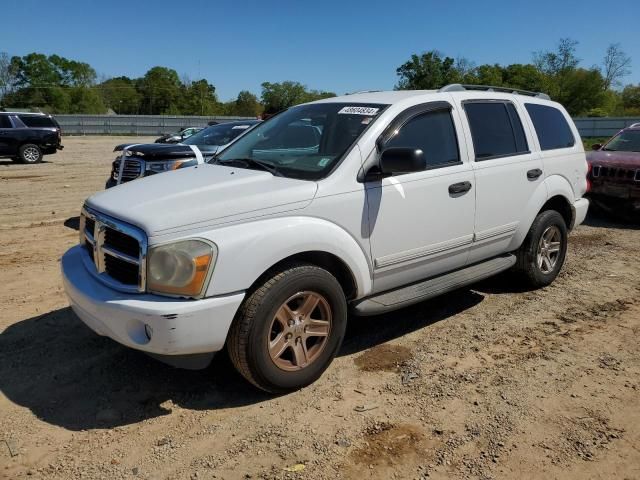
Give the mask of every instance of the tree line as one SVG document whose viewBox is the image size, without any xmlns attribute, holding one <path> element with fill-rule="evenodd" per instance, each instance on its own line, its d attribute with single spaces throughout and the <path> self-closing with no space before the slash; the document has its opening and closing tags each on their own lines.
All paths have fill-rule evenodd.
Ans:
<svg viewBox="0 0 640 480">
<path fill-rule="evenodd" d="M 175 70 L 161 66 L 152 67 L 140 78 L 118 77 L 99 79 L 95 69 L 88 64 L 59 56 L 34 53 L 19 57 L 0 52 L 0 106 L 39 109 L 52 113 L 72 113 L 101 114 L 111 110 L 118 114 L 208 115 L 258 116 L 264 113 L 273 113 L 297 104 L 333 96 L 335 92 L 312 90 L 297 81 L 263 82 L 260 97 L 246 90 L 240 92 L 235 99 L 225 102 L 219 100 L 215 87 L 207 79 L 192 80 L 186 76 L 180 77 Z M 395 89 L 435 89 L 454 83 L 501 86 L 548 93 L 553 99 L 563 104 L 573 116 L 640 116 L 640 84 L 623 86 L 624 78 L 630 74 L 631 61 L 619 44 L 612 44 L 605 50 L 601 65 L 584 67 L 577 55 L 577 41 L 562 38 L 554 50 L 536 52 L 529 63 L 508 65 L 492 64 L 477 65 L 465 58 L 454 59 L 435 50 L 413 55 L 395 70 L 399 80 Z"/>
<path fill-rule="evenodd" d="M 601 65 L 583 67 L 577 55 L 578 42 L 566 38 L 560 40 L 555 50 L 535 52 L 531 63 L 506 65 L 494 64 L 485 64 L 477 66 L 465 58 L 454 59 L 436 50 L 427 51 L 419 55 L 415 54 L 396 70 L 399 79 L 396 89 L 436 89 L 448 84 L 457 83 L 506 87 L 548 93 L 552 99 L 561 103 L 573 116 L 640 116 L 640 84 L 622 87 L 624 78 L 631 73 L 631 59 L 622 49 L 620 44 L 611 44 L 604 54 Z"/>
<path fill-rule="evenodd" d="M 115 77 L 99 81 L 96 71 L 89 64 L 54 55 L 47 56 L 39 53 L 10 57 L 5 53 L 0 53 L 0 106 L 6 107 L 39 109 L 51 113 L 68 113 L 101 114 L 111 110 L 118 114 L 179 115 L 205 115 L 258 116 L 264 113 L 274 113 L 293 105 L 333 96 L 333 92 L 310 90 L 300 83 L 289 81 L 278 83 L 263 82 L 261 99 L 249 91 L 241 91 L 233 101 L 221 102 L 218 98 L 215 87 L 205 79 L 192 80 L 185 76 L 180 77 L 175 70 L 160 66 L 152 67 L 141 78 Z"/>
</svg>

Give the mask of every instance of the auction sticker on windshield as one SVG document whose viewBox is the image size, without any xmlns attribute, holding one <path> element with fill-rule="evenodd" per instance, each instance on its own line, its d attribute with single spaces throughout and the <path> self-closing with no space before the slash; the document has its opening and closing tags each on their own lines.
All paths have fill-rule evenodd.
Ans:
<svg viewBox="0 0 640 480">
<path fill-rule="evenodd" d="M 369 116 L 378 114 L 379 108 L 367 107 L 352 106 L 348 106 L 342 108 L 337 114 L 346 114 L 365 115 Z"/>
</svg>

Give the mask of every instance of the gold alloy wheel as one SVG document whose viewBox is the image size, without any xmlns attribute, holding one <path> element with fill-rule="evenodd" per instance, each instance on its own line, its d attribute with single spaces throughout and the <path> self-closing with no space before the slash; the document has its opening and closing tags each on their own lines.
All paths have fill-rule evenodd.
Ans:
<svg viewBox="0 0 640 480">
<path fill-rule="evenodd" d="M 557 226 L 553 225 L 545 230 L 540 239 L 538 247 L 537 260 L 538 268 L 545 274 L 551 273 L 555 267 L 559 257 L 562 238 L 560 230 Z"/>
<path fill-rule="evenodd" d="M 269 330 L 268 347 L 270 357 L 277 367 L 286 371 L 295 371 L 303 369 L 318 359 L 326 346 L 332 328 L 332 313 L 331 308 L 326 298 L 318 293 L 310 291 L 303 291 L 295 294 L 288 299 L 281 305 L 273 319 Z"/>
</svg>

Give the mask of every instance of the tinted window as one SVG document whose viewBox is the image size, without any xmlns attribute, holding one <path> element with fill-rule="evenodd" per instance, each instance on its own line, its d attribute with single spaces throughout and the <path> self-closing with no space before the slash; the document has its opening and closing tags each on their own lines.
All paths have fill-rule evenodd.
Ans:
<svg viewBox="0 0 640 480">
<path fill-rule="evenodd" d="M 571 147 L 575 144 L 575 139 L 571 130 L 564 116 L 561 111 L 555 108 L 543 105 L 533 104 L 525 104 L 527 110 L 533 122 L 542 150 L 547 150 Z"/>
<path fill-rule="evenodd" d="M 12 125 L 7 115 L 0 115 L 0 128 L 12 128 Z"/>
<path fill-rule="evenodd" d="M 386 143 L 385 147 L 404 147 L 421 149 L 425 155 L 428 167 L 439 166 L 459 162 L 459 157 L 457 139 L 453 122 L 449 111 L 443 110 L 422 114 L 412 119 L 401 128 L 397 135 L 393 137 Z"/>
<path fill-rule="evenodd" d="M 499 102 L 484 103 L 480 102 L 466 103 L 465 108 L 472 134 L 476 160 L 483 160 L 527 152 L 528 150 L 523 128 L 519 117 L 513 105 L 509 103 Z"/>
<path fill-rule="evenodd" d="M 43 116 L 19 115 L 19 119 L 28 127 L 35 127 L 55 128 L 56 126 L 51 118 Z"/>
</svg>

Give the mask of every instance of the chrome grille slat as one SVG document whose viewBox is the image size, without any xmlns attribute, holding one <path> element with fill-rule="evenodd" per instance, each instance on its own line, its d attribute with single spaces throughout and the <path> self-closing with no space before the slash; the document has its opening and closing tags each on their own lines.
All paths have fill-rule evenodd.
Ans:
<svg viewBox="0 0 640 480">
<path fill-rule="evenodd" d="M 82 211 L 80 224 L 82 234 L 81 239 L 95 267 L 94 275 L 106 284 L 115 289 L 128 292 L 144 292 L 146 288 L 146 264 L 147 244 L 146 235 L 141 230 L 85 207 Z M 130 254 L 137 251 L 136 257 Z"/>
<path fill-rule="evenodd" d="M 124 165 L 121 166 L 122 161 L 121 156 L 115 161 L 113 162 L 111 176 L 113 180 L 118 180 L 120 169 L 122 166 L 122 172 L 121 183 L 127 182 L 141 177 L 144 171 L 144 161 L 139 159 L 125 158 Z"/>
</svg>

